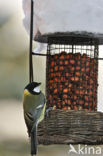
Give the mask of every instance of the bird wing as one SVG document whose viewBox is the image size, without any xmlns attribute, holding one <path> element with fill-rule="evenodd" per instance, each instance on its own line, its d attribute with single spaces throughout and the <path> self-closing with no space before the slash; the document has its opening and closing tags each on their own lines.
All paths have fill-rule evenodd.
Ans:
<svg viewBox="0 0 103 156">
<path fill-rule="evenodd" d="M 37 126 L 39 123 L 40 122 L 43 120 L 45 112 L 46 105 L 45 101 L 45 97 L 41 105 L 38 106 L 35 111 L 33 115 L 34 121 L 34 122 L 31 132 L 34 130 L 35 126 Z"/>
<path fill-rule="evenodd" d="M 39 118 L 40 118 L 41 115 L 44 107 L 45 107 L 45 97 L 43 93 L 41 93 L 41 98 L 39 100 L 41 101 L 37 102 L 41 104 L 39 105 L 35 108 L 34 107 L 34 111 L 33 109 L 31 110 L 33 115 L 34 121 L 34 123 L 37 123 Z"/>
<path fill-rule="evenodd" d="M 43 110 L 44 104 L 42 104 L 40 105 L 36 108 L 36 110 L 31 113 L 32 112 L 26 112 L 24 113 L 26 125 L 27 125 L 28 131 L 29 137 L 32 130 L 33 131 L 35 126 L 37 126 L 35 125 L 39 123 L 39 120 Z M 40 121 L 41 121 L 41 120 L 40 119 Z"/>
<path fill-rule="evenodd" d="M 25 122 L 27 126 L 29 137 L 31 133 L 32 130 L 33 132 L 33 130 L 41 120 L 40 118 L 41 116 L 42 113 L 43 115 L 42 111 L 46 112 L 45 111 L 44 109 L 45 107 L 45 98 L 43 94 L 41 92 L 41 97 L 39 103 L 41 104 L 36 107 L 35 107 L 34 103 L 35 99 L 33 99 L 31 103 L 32 107 L 32 108 L 25 111 L 24 114 Z M 43 120 L 43 117 L 42 118 Z"/>
<path fill-rule="evenodd" d="M 28 112 L 24 112 L 24 116 L 26 125 L 28 130 L 28 134 L 30 138 L 30 135 L 34 121 L 33 115 L 32 114 Z"/>
</svg>

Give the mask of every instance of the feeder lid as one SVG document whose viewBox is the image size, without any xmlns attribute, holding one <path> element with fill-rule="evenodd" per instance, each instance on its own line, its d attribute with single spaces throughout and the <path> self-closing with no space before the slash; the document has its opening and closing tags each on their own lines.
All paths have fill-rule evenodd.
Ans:
<svg viewBox="0 0 103 156">
<path fill-rule="evenodd" d="M 96 38 L 99 40 L 99 44 L 103 44 L 103 0 L 56 0 L 35 0 L 34 5 L 34 10 L 33 19 L 34 17 L 33 33 L 35 40 L 39 42 L 47 43 L 50 36 L 55 36 L 55 34 L 59 37 L 63 36 L 64 35 L 67 39 L 67 36 L 71 35 L 71 33 L 74 32 L 72 35 L 75 37 L 75 35 L 85 38 L 84 37 Z M 26 29 L 29 33 L 30 27 L 30 12 L 31 7 L 30 6 L 30 0 L 23 0 L 23 4 L 24 14 L 25 16 L 23 22 Z M 40 32 L 39 36 L 38 32 Z M 56 33 L 59 32 L 60 34 Z M 70 33 L 67 32 L 72 32 Z"/>
<path fill-rule="evenodd" d="M 90 41 L 93 40 L 91 41 L 96 41 L 97 44 L 102 45 L 103 43 L 103 35 L 99 34 L 90 33 L 86 32 L 68 32 L 64 33 L 53 33 L 41 35 L 38 32 L 34 39 L 36 41 L 43 43 L 51 43 L 53 42 L 55 44 L 74 44 L 78 45 L 83 44 L 92 44 L 94 43 Z"/>
</svg>

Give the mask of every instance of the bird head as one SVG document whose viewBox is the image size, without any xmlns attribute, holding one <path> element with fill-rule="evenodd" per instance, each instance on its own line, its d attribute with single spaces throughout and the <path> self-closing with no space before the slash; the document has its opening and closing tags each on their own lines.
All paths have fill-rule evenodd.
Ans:
<svg viewBox="0 0 103 156">
<path fill-rule="evenodd" d="M 24 90 L 28 90 L 31 94 L 37 95 L 35 94 L 40 94 L 41 91 L 40 88 L 41 83 L 33 82 L 30 83 L 26 86 Z"/>
</svg>

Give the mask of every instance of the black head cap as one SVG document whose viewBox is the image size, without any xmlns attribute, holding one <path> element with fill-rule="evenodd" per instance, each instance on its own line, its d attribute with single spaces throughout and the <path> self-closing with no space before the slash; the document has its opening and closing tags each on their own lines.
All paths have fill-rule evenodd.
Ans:
<svg viewBox="0 0 103 156">
<path fill-rule="evenodd" d="M 28 84 L 24 89 L 27 89 L 30 93 L 34 94 L 38 94 L 36 93 L 32 90 L 35 90 L 33 89 L 41 85 L 41 83 L 36 82 L 32 82 Z"/>
</svg>

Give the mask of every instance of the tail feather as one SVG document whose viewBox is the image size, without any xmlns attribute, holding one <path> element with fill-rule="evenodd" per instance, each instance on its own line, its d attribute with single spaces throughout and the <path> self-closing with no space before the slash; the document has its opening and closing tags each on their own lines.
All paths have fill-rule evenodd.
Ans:
<svg viewBox="0 0 103 156">
<path fill-rule="evenodd" d="M 31 132 L 31 155 L 34 156 L 37 154 L 37 128 L 35 127 L 33 132 Z"/>
</svg>

